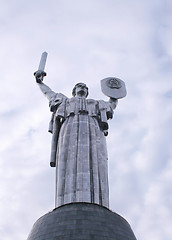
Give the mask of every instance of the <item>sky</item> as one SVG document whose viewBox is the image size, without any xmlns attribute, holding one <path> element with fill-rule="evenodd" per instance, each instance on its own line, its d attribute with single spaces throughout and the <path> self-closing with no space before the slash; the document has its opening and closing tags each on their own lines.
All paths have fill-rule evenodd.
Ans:
<svg viewBox="0 0 172 240">
<path fill-rule="evenodd" d="M 172 116 L 172 0 L 166 0 L 52 0 L 24 1 L 20 0 L 0 0 L 0 67 L 1 71 L 0 106 L 0 234 L 2 240 L 21 240 L 26 239 L 34 223 L 38 218 L 54 208 L 55 190 L 55 170 L 49 166 L 51 135 L 47 130 L 51 116 L 47 100 L 40 91 L 32 74 L 37 70 L 42 52 L 48 52 L 46 67 L 47 75 L 43 81 L 56 92 L 60 92 L 70 97 L 73 86 L 78 82 L 84 82 L 89 86 L 89 98 L 108 100 L 106 96 L 101 92 L 100 80 L 107 77 L 118 77 L 125 82 L 127 90 L 127 96 L 120 100 L 113 119 L 109 121 L 110 129 L 107 139 L 108 155 L 110 198 L 110 209 L 124 217 L 130 224 L 138 240 L 154 239 L 159 240 L 171 240 L 172 236 Z"/>
</svg>

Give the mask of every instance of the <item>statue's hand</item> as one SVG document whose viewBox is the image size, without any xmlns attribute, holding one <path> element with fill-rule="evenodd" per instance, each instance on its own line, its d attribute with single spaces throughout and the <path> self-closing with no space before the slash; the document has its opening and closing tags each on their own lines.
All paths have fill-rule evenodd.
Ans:
<svg viewBox="0 0 172 240">
<path fill-rule="evenodd" d="M 42 71 L 43 70 L 39 70 L 35 72 L 34 75 L 36 79 L 37 84 L 38 83 L 41 83 L 42 82 L 44 77 L 47 75 L 46 72 Z"/>
<path fill-rule="evenodd" d="M 110 97 L 109 101 L 111 105 L 112 109 L 115 109 L 118 103 L 118 99 Z M 111 118 L 111 117 L 110 116 L 110 118 Z"/>
<path fill-rule="evenodd" d="M 114 103 L 118 102 L 118 99 L 110 97 L 109 101 L 112 102 L 116 102 Z"/>
</svg>

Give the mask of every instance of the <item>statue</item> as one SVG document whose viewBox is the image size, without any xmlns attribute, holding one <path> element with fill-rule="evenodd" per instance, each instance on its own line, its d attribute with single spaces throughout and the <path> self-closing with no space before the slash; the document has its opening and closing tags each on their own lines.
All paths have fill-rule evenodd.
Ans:
<svg viewBox="0 0 172 240">
<path fill-rule="evenodd" d="M 45 63 L 44 64 L 39 67 L 38 71 L 34 73 L 37 82 L 44 95 L 48 98 L 50 110 L 52 112 L 52 116 L 49 127 L 49 130 L 52 134 L 52 142 L 50 163 L 51 167 L 56 167 L 56 207 L 73 202 L 84 202 L 95 203 L 107 207 L 109 206 L 108 172 L 107 167 L 107 155 L 106 140 L 105 138 L 108 133 L 108 123 L 107 121 L 113 117 L 113 111 L 116 107 L 118 102 L 117 98 L 121 98 L 126 94 L 125 87 L 120 85 L 124 82 L 116 78 L 109 78 L 102 80 L 102 90 L 108 96 L 108 91 L 104 85 L 107 85 L 110 91 L 115 87 L 115 90 L 122 87 L 122 95 L 116 97 L 115 99 L 111 93 L 109 101 L 87 99 L 88 93 L 88 87 L 83 83 L 77 83 L 73 89 L 71 99 L 60 93 L 56 93 L 50 89 L 47 85 L 43 83 L 43 79 L 46 74 L 44 71 Z M 45 55 L 41 57 L 45 60 Z"/>
</svg>

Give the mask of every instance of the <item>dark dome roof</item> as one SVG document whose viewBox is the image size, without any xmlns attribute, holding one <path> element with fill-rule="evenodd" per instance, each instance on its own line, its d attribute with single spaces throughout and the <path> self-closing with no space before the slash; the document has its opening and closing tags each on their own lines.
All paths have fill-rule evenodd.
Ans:
<svg viewBox="0 0 172 240">
<path fill-rule="evenodd" d="M 106 240 L 136 240 L 131 228 L 127 221 L 122 217 L 106 208 L 96 204 L 86 203 L 72 203 L 61 206 L 46 214 L 37 220 L 33 227 L 31 232 L 27 240 Z"/>
</svg>

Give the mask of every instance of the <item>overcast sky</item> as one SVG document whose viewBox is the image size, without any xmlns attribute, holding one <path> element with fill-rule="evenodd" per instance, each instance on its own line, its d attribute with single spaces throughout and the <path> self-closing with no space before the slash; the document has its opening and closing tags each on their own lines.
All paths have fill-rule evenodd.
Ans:
<svg viewBox="0 0 172 240">
<path fill-rule="evenodd" d="M 42 52 L 47 51 L 48 55 L 46 67 L 47 76 L 43 81 L 56 92 L 61 92 L 70 98 L 73 85 L 78 82 L 85 82 L 89 88 L 90 98 L 107 100 L 101 91 L 100 80 L 106 77 L 115 76 L 125 81 L 127 89 L 127 97 L 120 100 L 113 119 L 109 122 L 110 130 L 107 139 L 109 161 L 110 206 L 111 210 L 123 216 L 130 224 L 138 240 L 154 239 L 159 240 L 172 240 L 172 234 L 172 0 L 44 0 L 31 1 L 15 0 L 0 0 L 0 70 L 1 74 L 0 103 L 0 230 L 2 240 L 22 240 L 26 239 L 34 223 L 38 218 L 54 208 L 55 188 L 55 169 L 49 167 L 49 163 L 51 136 L 47 131 L 51 114 L 49 110 L 47 99 L 43 96 L 35 82 L 33 72 L 37 70 Z"/>
</svg>

